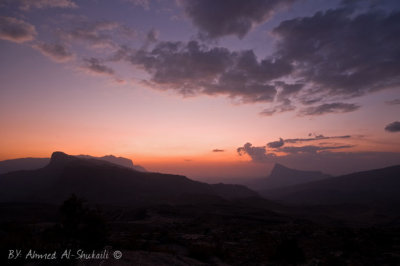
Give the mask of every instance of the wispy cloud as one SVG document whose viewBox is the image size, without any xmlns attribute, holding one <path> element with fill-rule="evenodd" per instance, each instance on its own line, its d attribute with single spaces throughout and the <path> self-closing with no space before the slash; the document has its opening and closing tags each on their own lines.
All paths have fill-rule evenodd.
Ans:
<svg viewBox="0 0 400 266">
<path fill-rule="evenodd" d="M 112 36 L 106 33 L 113 30 L 118 27 L 119 24 L 116 22 L 103 21 L 95 22 L 81 21 L 74 23 L 73 29 L 64 29 L 59 32 L 60 37 L 65 40 L 71 42 L 80 41 L 88 44 L 95 48 L 106 48 L 115 47 L 116 45 L 113 40 Z"/>
<path fill-rule="evenodd" d="M 12 17 L 0 16 L 0 39 L 1 39 L 18 43 L 21 43 L 33 40 L 37 34 L 36 31 L 35 26 L 26 22 L 22 20 L 18 19 Z"/>
<path fill-rule="evenodd" d="M 392 100 L 386 101 L 385 103 L 389 105 L 399 105 L 400 103 L 400 99 L 394 99 Z"/>
<path fill-rule="evenodd" d="M 38 9 L 53 8 L 76 8 L 78 7 L 76 3 L 70 0 L 17 0 L 20 4 L 20 8 L 23 10 L 28 10 L 36 8 Z"/>
<path fill-rule="evenodd" d="M 40 43 L 33 45 L 33 47 L 38 50 L 44 55 L 56 62 L 60 62 L 60 63 L 69 61 L 73 59 L 74 57 L 73 53 L 69 51 L 67 47 L 65 45 L 56 43 Z"/>
<path fill-rule="evenodd" d="M 355 104 L 345 103 L 335 102 L 337 103 L 329 103 L 323 104 L 316 106 L 309 107 L 302 109 L 299 113 L 300 115 L 309 116 L 317 115 L 321 115 L 329 113 L 345 113 L 355 111 L 360 108 L 360 106 Z"/>
<path fill-rule="evenodd" d="M 95 58 L 91 57 L 93 58 L 88 58 L 84 59 L 84 64 L 82 67 L 82 69 L 91 74 L 98 75 L 104 75 L 109 76 L 114 75 L 115 71 L 110 67 L 109 67 L 102 63 L 103 62 L 99 59 Z"/>
</svg>

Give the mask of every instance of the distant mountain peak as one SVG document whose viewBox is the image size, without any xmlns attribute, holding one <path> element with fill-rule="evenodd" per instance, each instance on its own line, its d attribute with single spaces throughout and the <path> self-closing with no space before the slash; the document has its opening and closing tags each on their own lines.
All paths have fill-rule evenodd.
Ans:
<svg viewBox="0 0 400 266">
<path fill-rule="evenodd" d="M 73 156 L 72 156 L 60 151 L 55 151 L 57 152 L 53 152 L 51 156 L 49 165 L 52 166 L 56 166 L 65 165 L 65 164 L 74 160 L 78 160 L 79 159 Z"/>
<path fill-rule="evenodd" d="M 269 176 L 266 182 L 268 189 L 279 187 L 288 186 L 296 184 L 309 182 L 327 178 L 331 177 L 319 171 L 308 171 L 292 169 L 278 163 L 276 163 Z"/>
<path fill-rule="evenodd" d="M 317 173 L 322 174 L 322 172 L 318 171 L 313 171 L 301 170 L 293 169 L 278 163 L 276 163 L 272 171 L 271 172 L 270 176 L 272 176 L 276 174 L 287 173 L 293 174 L 294 173 L 306 173 L 310 174 L 311 173 L 315 174 Z"/>
<path fill-rule="evenodd" d="M 54 152 L 53 152 L 50 159 L 50 163 L 55 162 L 64 162 L 78 159 L 74 156 L 72 156 L 60 151 L 56 151 Z"/>
<path fill-rule="evenodd" d="M 280 170 L 287 169 L 294 170 L 292 169 L 291 169 L 281 164 L 277 163 L 274 165 L 274 167 L 272 171 L 276 170 Z"/>
<path fill-rule="evenodd" d="M 65 159 L 69 157 L 69 155 L 63 152 L 59 151 L 54 151 L 56 152 L 53 152 L 51 156 L 51 160 L 54 160 Z"/>
</svg>

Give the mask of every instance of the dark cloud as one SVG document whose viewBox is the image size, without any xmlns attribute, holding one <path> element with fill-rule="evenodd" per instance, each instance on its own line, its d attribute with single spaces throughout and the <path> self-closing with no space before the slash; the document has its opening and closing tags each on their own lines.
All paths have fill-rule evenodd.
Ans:
<svg viewBox="0 0 400 266">
<path fill-rule="evenodd" d="M 33 46 L 33 47 L 38 50 L 44 55 L 50 58 L 54 61 L 59 62 L 66 62 L 74 58 L 74 56 L 64 45 L 60 44 L 40 43 Z"/>
<path fill-rule="evenodd" d="M 277 151 L 288 153 L 307 152 L 316 152 L 324 150 L 328 150 L 351 147 L 347 145 L 338 145 L 332 146 L 332 143 L 320 143 L 319 146 L 314 145 L 300 146 L 288 146 L 282 147 L 288 143 L 292 144 L 306 142 L 336 139 L 347 139 L 352 137 L 348 135 L 338 136 L 333 136 L 315 135 L 314 133 L 314 137 L 306 138 L 301 138 L 283 139 L 281 138 L 277 141 L 267 143 L 267 147 L 273 149 Z M 331 146 L 325 146 L 325 144 L 329 145 Z M 312 134 L 308 135 L 312 137 Z"/>
<path fill-rule="evenodd" d="M 400 132 L 400 122 L 398 121 L 394 121 L 396 122 L 393 122 L 389 124 L 385 127 L 385 130 L 389 132 Z"/>
<path fill-rule="evenodd" d="M 292 77 L 299 78 L 308 85 L 302 92 L 303 100 L 321 98 L 339 97 L 346 98 L 359 96 L 369 92 L 400 86 L 400 33 L 400 14 L 399 10 L 389 13 L 370 8 L 365 12 L 357 14 L 349 9 L 337 9 L 317 13 L 313 16 L 288 20 L 281 23 L 273 31 L 278 40 L 276 53 L 280 55 L 285 61 L 293 63 L 296 67 Z M 305 111 L 305 113 L 322 114 L 327 110 L 347 111 L 356 110 L 355 106 L 346 105 L 325 105 Z"/>
<path fill-rule="evenodd" d="M 186 96 L 202 94 L 215 95 L 225 95 L 245 103 L 265 102 L 273 104 L 259 113 L 265 116 L 300 109 L 299 115 L 322 115 L 330 113 L 345 113 L 355 111 L 361 107 L 355 103 L 346 103 L 342 101 L 371 92 L 388 88 L 400 87 L 400 12 L 396 11 L 389 13 L 370 8 L 357 13 L 348 8 L 317 12 L 314 16 L 293 19 L 284 21 L 272 31 L 277 40 L 276 50 L 272 55 L 261 60 L 257 58 L 252 50 L 240 51 L 232 51 L 222 47 L 209 47 L 196 41 L 185 42 L 157 42 L 152 50 L 141 49 L 129 57 L 129 61 L 147 71 L 152 76 L 148 82 L 151 86 L 161 89 L 171 89 Z M 193 10 L 215 10 L 217 14 L 219 9 L 206 7 L 207 1 L 183 1 L 184 6 L 197 22 L 204 18 L 202 12 L 197 13 Z M 223 34 L 237 34 L 237 32 L 223 30 L 210 21 L 209 35 L 216 36 Z M 220 6 L 226 2 L 213 1 L 210 5 Z M 227 15 L 232 11 L 228 8 Z M 290 85 L 287 80 L 293 81 Z"/>
<path fill-rule="evenodd" d="M 225 152 L 225 150 L 221 149 L 213 149 L 212 152 Z"/>
<path fill-rule="evenodd" d="M 112 75 L 114 74 L 114 70 L 111 68 L 103 64 L 100 59 L 94 58 L 87 58 L 85 59 L 84 60 L 84 65 L 82 68 L 92 74 L 99 75 Z"/>
<path fill-rule="evenodd" d="M 270 142 L 266 145 L 270 148 L 278 148 L 284 145 L 284 141 L 281 137 L 279 141 L 276 141 Z"/>
<path fill-rule="evenodd" d="M 323 104 L 316 106 L 308 107 L 301 110 L 299 114 L 302 115 L 311 115 L 309 116 L 316 115 L 321 115 L 329 113 L 345 113 L 354 111 L 360 108 L 361 107 L 355 104 L 343 103 L 330 103 L 328 104 Z"/>
<path fill-rule="evenodd" d="M 48 8 L 76 8 L 78 7 L 75 2 L 74 2 L 70 0 L 37 0 L 31 1 L 33 0 L 17 0 L 20 4 L 20 8 L 24 10 L 29 10 L 33 8 L 41 9 Z"/>
<path fill-rule="evenodd" d="M 22 20 L 17 19 L 12 17 L 0 16 L 0 39 L 6 40 L 18 43 L 21 43 L 33 40 L 35 38 L 36 34 L 35 26 L 28 23 Z"/>
<path fill-rule="evenodd" d="M 330 139 L 347 139 L 352 137 L 350 135 L 336 136 L 330 136 L 318 135 L 314 135 L 314 137 L 310 138 L 303 138 L 285 139 L 284 142 L 287 143 L 299 143 L 303 142 L 316 141 Z M 311 136 L 312 134 L 308 135 Z"/>
<path fill-rule="evenodd" d="M 276 94 L 276 89 L 271 81 L 283 75 L 290 73 L 292 69 L 291 65 L 277 58 L 268 58 L 258 61 L 253 51 L 249 50 L 245 51 L 233 52 L 225 48 L 219 47 L 210 48 L 195 41 L 188 42 L 190 43 L 176 42 L 159 42 L 151 51 L 141 50 L 138 51 L 128 58 L 131 63 L 141 67 L 151 74 L 151 82 L 153 86 L 163 89 L 170 89 L 175 90 L 181 94 L 186 95 L 208 94 L 209 95 L 226 95 L 232 98 L 237 98 L 242 102 L 272 102 Z"/>
<path fill-rule="evenodd" d="M 255 25 L 262 23 L 271 18 L 275 11 L 283 7 L 286 7 L 292 4 L 294 0 L 217 0 L 180 0 L 179 2 L 183 7 L 187 16 L 191 19 L 193 23 L 206 37 L 215 38 L 230 35 L 235 35 L 242 39 L 251 29 Z"/>
<path fill-rule="evenodd" d="M 266 148 L 266 146 L 257 147 L 252 145 L 251 143 L 245 143 L 244 146 L 237 148 L 237 151 L 240 156 L 247 154 L 248 155 L 251 157 L 252 161 L 257 162 L 264 162 L 269 160 L 272 158 L 274 158 L 274 155 L 272 154 L 267 153 Z"/>
<path fill-rule="evenodd" d="M 391 105 L 396 105 L 400 104 L 400 99 L 393 99 L 395 100 L 390 100 L 385 102 L 386 104 Z"/>
<path fill-rule="evenodd" d="M 311 145 L 307 145 L 305 146 L 288 146 L 279 148 L 278 151 L 279 151 L 291 154 L 296 153 L 316 153 L 321 151 L 332 150 L 355 147 L 352 145 L 330 146 L 321 146 Z"/>
<path fill-rule="evenodd" d="M 354 145 L 333 145 L 329 146 L 321 145 L 292 146 L 283 146 L 284 142 L 281 138 L 280 141 L 272 142 L 268 143 L 267 146 L 272 149 L 276 152 L 283 152 L 287 154 L 282 156 L 277 156 L 273 153 L 268 151 L 265 146 L 259 146 L 261 147 L 254 146 L 250 143 L 246 143 L 244 146 L 237 148 L 237 151 L 240 156 L 247 154 L 253 162 L 268 162 L 275 161 L 282 157 L 290 156 L 292 154 L 303 154 L 301 153 L 316 154 L 322 152 L 330 152 L 333 150 L 335 150 L 354 147 Z"/>
</svg>

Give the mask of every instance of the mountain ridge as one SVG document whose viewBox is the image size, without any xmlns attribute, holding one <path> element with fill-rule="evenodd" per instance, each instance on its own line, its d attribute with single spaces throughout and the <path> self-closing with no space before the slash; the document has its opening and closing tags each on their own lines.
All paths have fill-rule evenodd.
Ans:
<svg viewBox="0 0 400 266">
<path fill-rule="evenodd" d="M 197 199 L 192 195 L 204 195 L 215 200 L 228 200 L 232 198 L 255 197 L 259 195 L 244 186 L 228 185 L 212 185 L 192 180 L 184 176 L 145 172 L 139 171 L 112 163 L 92 158 L 81 158 L 60 152 L 54 152 L 48 165 L 39 169 L 12 172 L 0 175 L 0 202 L 11 201 L 60 202 L 73 193 L 97 203 L 122 204 L 145 204 L 161 202 L 177 203 L 187 197 Z"/>
<path fill-rule="evenodd" d="M 269 199 L 278 200 L 288 203 L 307 204 L 330 204 L 353 203 L 389 202 L 400 202 L 400 193 L 398 193 L 398 187 L 400 187 L 400 164 L 388 167 L 358 172 L 345 175 L 291 186 L 287 187 L 264 191 L 262 195 Z"/>
<path fill-rule="evenodd" d="M 251 180 L 252 181 L 242 183 L 257 191 L 261 191 L 278 188 L 290 186 L 297 184 L 306 183 L 312 181 L 327 179 L 333 176 L 326 174 L 319 171 L 310 171 L 293 169 L 278 163 L 276 163 L 268 176 Z"/>
<path fill-rule="evenodd" d="M 0 174 L 16 171 L 23 170 L 33 170 L 42 168 L 46 166 L 51 161 L 51 157 L 49 158 L 40 158 L 29 157 L 23 158 L 12 159 L 0 161 Z M 146 172 L 148 171 L 142 166 L 133 164 L 132 160 L 127 158 L 114 156 L 115 155 L 106 155 L 101 157 L 97 157 L 88 155 L 84 155 L 76 155 L 75 157 L 90 159 L 96 159 L 106 161 L 137 170 L 137 171 Z"/>
</svg>

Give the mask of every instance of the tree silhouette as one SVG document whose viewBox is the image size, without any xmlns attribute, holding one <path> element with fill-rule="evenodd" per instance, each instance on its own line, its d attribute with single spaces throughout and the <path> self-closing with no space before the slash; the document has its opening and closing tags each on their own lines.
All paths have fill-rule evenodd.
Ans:
<svg viewBox="0 0 400 266">
<path fill-rule="evenodd" d="M 89 249 L 102 247 L 106 244 L 107 236 L 107 225 L 99 210 L 90 209 L 84 205 L 84 200 L 73 194 L 60 206 L 61 222 L 61 230 L 65 244 L 72 248 L 85 248 Z"/>
</svg>

